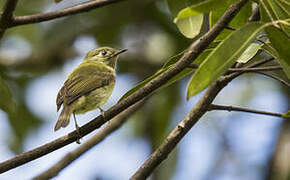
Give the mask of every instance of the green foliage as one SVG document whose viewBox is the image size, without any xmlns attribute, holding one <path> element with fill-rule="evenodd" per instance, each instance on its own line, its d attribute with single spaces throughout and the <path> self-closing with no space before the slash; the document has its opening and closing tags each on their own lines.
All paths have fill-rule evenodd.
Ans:
<svg viewBox="0 0 290 180">
<path fill-rule="evenodd" d="M 271 22 L 279 20 L 281 22 L 275 24 L 276 27 L 267 27 L 265 30 L 269 39 L 272 45 L 264 46 L 268 49 L 266 51 L 275 57 L 283 68 L 283 70 L 289 79 L 290 79 L 290 46 L 287 44 L 290 44 L 290 26 L 289 22 L 290 15 L 289 6 L 285 5 L 285 3 L 281 1 L 267 0 L 263 1 L 261 1 L 260 8 L 262 21 L 267 22 Z M 278 26 L 282 29 L 277 29 L 277 25 Z"/>
<path fill-rule="evenodd" d="M 189 17 L 198 15 L 203 13 L 210 12 L 210 11 L 219 9 L 229 5 L 236 1 L 237 0 L 206 0 L 208 1 L 201 2 L 197 4 L 195 4 L 189 7 L 187 7 L 181 10 L 178 14 L 174 21 L 176 22 L 177 21 L 184 18 L 188 18 Z"/>
<path fill-rule="evenodd" d="M 199 15 L 188 17 L 174 21 L 177 26 L 179 30 L 185 37 L 189 38 L 193 38 L 199 34 L 202 27 L 203 22 L 203 18 L 204 18 L 202 14 L 199 14 Z M 168 5 L 173 17 L 176 17 L 179 11 L 184 8 L 189 6 L 192 4 L 200 2 L 199 0 L 167 0 Z"/>
<path fill-rule="evenodd" d="M 15 111 L 16 105 L 12 98 L 12 95 L 10 90 L 8 86 L 5 81 L 1 78 L 1 75 L 0 77 L 0 100 L 1 98 L 0 105 L 0 109 L 1 109 L 6 112 L 9 113 L 14 113 Z"/>
<path fill-rule="evenodd" d="M 38 128 L 42 121 L 27 107 L 25 99 L 25 89 L 31 80 L 58 67 L 68 60 L 76 56 L 74 41 L 81 36 L 93 37 L 99 46 L 113 46 L 120 47 L 135 38 L 131 32 L 140 32 L 140 38 L 146 45 L 147 35 L 156 32 L 162 32 L 174 40 L 174 44 L 178 50 L 185 50 L 171 58 L 162 66 L 161 61 L 155 64 L 146 57 L 146 52 L 139 49 L 146 48 L 135 46 L 135 40 L 129 48 L 129 52 L 136 50 L 137 57 L 125 57 L 130 59 L 119 63 L 118 68 L 119 73 L 129 73 L 139 80 L 149 74 L 153 74 L 126 93 L 119 101 L 145 86 L 149 82 L 167 71 L 182 57 L 191 41 L 183 37 L 193 38 L 200 34 L 201 29 L 206 23 L 204 13 L 209 13 L 209 29 L 214 25 L 234 0 L 167 0 L 168 5 L 180 33 L 176 29 L 166 16 L 162 8 L 163 1 L 153 2 L 125 1 L 87 13 L 51 21 L 47 23 L 32 25 L 22 26 L 8 30 L 4 35 L 19 37 L 26 40 L 29 44 L 31 49 L 30 57 L 12 67 L 6 68 L 15 70 L 14 74 L 28 74 L 33 77 L 25 82 L 14 82 L 18 85 L 23 83 L 23 86 L 15 86 L 18 92 L 13 98 L 6 82 L 10 82 L 10 75 L 0 77 L 0 108 L 7 113 L 13 134 L 9 138 L 9 147 L 15 152 L 20 152 L 24 141 L 28 134 Z M 267 43 L 260 45 L 252 42 L 258 32 L 263 29 L 261 23 L 246 24 L 252 10 L 253 1 L 249 1 L 228 25 L 239 30 L 235 31 L 225 29 L 211 45 L 206 49 L 194 60 L 194 64 L 199 65 L 199 69 L 186 68 L 158 89 L 167 88 L 152 99 L 151 107 L 143 112 L 152 114 L 151 123 L 146 122 L 142 125 L 152 134 L 148 141 L 154 146 L 158 145 L 167 132 L 171 124 L 170 119 L 178 101 L 178 90 L 167 90 L 175 86 L 167 87 L 195 71 L 190 81 L 187 92 L 188 98 L 201 91 L 226 71 L 236 61 L 245 63 L 250 59 L 261 49 L 278 60 L 288 77 L 290 72 L 289 53 L 289 24 L 281 22 L 274 27 L 265 28 Z M 289 19 L 290 9 L 288 0 L 263 0 L 264 5 L 259 4 L 263 22 Z M 53 1 L 38 1 L 22 0 L 17 6 L 15 15 L 26 15 L 51 10 L 47 5 L 51 5 Z M 170 167 L 174 170 L 175 157 Z M 3 7 L 4 1 L 0 1 L 0 6 Z M 289 117 L 289 111 L 283 115 Z M 0 63 L 6 60 L 0 59 Z M 156 72 L 157 67 L 161 69 Z M 1 73 L 5 72 L 0 69 Z"/>
<path fill-rule="evenodd" d="M 233 65 L 236 61 L 247 48 L 251 43 L 259 32 L 265 27 L 265 23 L 250 23 L 245 26 L 234 32 L 229 37 L 219 44 L 203 62 L 191 78 L 188 86 L 187 93 L 187 99 L 202 91 L 204 89 L 212 82 L 216 80 L 219 76 L 226 72 L 229 67 Z"/>
<path fill-rule="evenodd" d="M 15 153 L 19 153 L 23 151 L 23 144 L 25 139 L 29 134 L 34 129 L 40 126 L 42 122 L 42 121 L 29 110 L 26 104 L 22 103 L 18 103 L 16 111 L 14 113 L 10 113 L 8 117 L 9 117 L 9 121 L 12 129 L 14 133 L 12 137 L 10 137 L 9 142 L 9 148 Z"/>
<path fill-rule="evenodd" d="M 32 130 L 39 126 L 41 124 L 41 120 L 33 114 L 30 111 L 27 107 L 23 102 L 17 102 L 17 103 L 13 100 L 12 95 L 9 88 L 3 79 L 0 76 L 0 108 L 8 114 L 8 117 L 11 128 L 13 130 L 14 134 L 8 139 L 10 148 L 14 153 L 18 153 L 22 152 L 23 148 L 23 142 L 24 140 L 30 132 Z"/>
<path fill-rule="evenodd" d="M 275 0 L 263 0 L 265 1 L 261 1 L 260 8 L 261 11 L 262 21 L 267 22 L 269 22 L 277 20 L 284 20 L 289 19 L 290 15 L 289 7 L 288 9 L 287 6 L 283 6 L 282 4 Z M 279 24 L 279 25 L 284 32 L 288 37 L 290 34 L 290 26 L 285 24 Z"/>
<path fill-rule="evenodd" d="M 229 24 L 229 26 L 234 28 L 237 29 L 243 26 L 247 23 L 248 19 L 250 16 L 252 12 L 252 2 L 250 1 L 249 0 L 243 8 L 242 6 L 242 8 L 232 21 Z M 209 14 L 209 23 L 211 29 L 214 25 L 225 12 L 228 8 L 228 6 L 224 6 L 223 8 L 213 11 L 212 10 Z M 223 40 L 233 32 L 232 30 L 224 29 L 218 36 L 216 39 L 217 40 Z"/>
<path fill-rule="evenodd" d="M 277 52 L 277 59 L 281 66 L 282 66 L 283 70 L 289 79 L 290 79 L 290 38 L 283 32 L 273 27 L 269 27 L 265 29 L 267 33 L 270 41 L 274 48 Z"/>
<path fill-rule="evenodd" d="M 273 57 L 273 58 L 278 59 L 279 57 L 279 55 L 277 51 L 273 48 L 272 44 L 268 41 L 266 42 L 261 45 L 261 49 L 265 52 Z"/>
<path fill-rule="evenodd" d="M 252 58 L 256 55 L 259 50 L 261 46 L 260 44 L 256 43 L 251 43 L 247 48 L 242 54 L 236 61 L 240 63 L 246 63 Z"/>
<path fill-rule="evenodd" d="M 290 118 L 290 110 L 287 111 L 287 112 L 282 115 L 282 117 L 286 118 Z"/>
<path fill-rule="evenodd" d="M 165 63 L 164 67 L 151 76 L 147 78 L 141 82 L 139 83 L 127 92 L 120 98 L 118 102 L 120 102 L 121 101 L 135 92 L 146 85 L 149 82 L 157 77 L 161 75 L 166 71 L 172 67 L 172 65 L 167 65 L 167 67 Z M 159 90 L 168 86 L 179 80 L 188 74 L 193 70 L 189 68 L 187 69 L 186 69 L 181 72 L 168 81 L 167 83 L 158 88 L 158 90 Z M 180 56 L 180 55 L 172 57 L 175 59 Z M 183 56 L 183 53 L 182 54 Z"/>
<path fill-rule="evenodd" d="M 174 56 L 173 56 L 167 60 L 161 69 L 151 76 L 139 83 L 127 92 L 120 98 L 119 102 L 132 94 L 144 86 L 149 82 L 157 77 L 161 75 L 166 71 L 172 67 L 183 55 L 186 51 L 187 50 L 185 50 L 181 52 Z M 176 75 L 158 89 L 159 90 L 168 86 L 174 83 L 179 80 L 188 75 L 194 71 L 195 70 L 191 68 L 187 68 L 185 69 Z M 206 58 L 209 54 L 219 43 L 220 42 L 213 42 L 209 47 L 201 53 L 195 61 L 194 61 L 196 65 L 200 65 Z"/>
</svg>

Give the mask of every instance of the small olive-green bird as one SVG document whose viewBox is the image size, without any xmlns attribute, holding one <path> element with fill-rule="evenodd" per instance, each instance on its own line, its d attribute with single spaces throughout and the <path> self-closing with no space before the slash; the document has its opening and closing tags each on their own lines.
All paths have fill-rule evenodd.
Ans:
<svg viewBox="0 0 290 180">
<path fill-rule="evenodd" d="M 56 101 L 57 107 L 57 112 L 63 104 L 63 108 L 55 126 L 54 131 L 56 131 L 62 127 L 66 127 L 69 123 L 71 114 L 73 114 L 75 122 L 75 125 L 78 131 L 78 126 L 75 118 L 75 114 L 83 113 L 99 108 L 102 113 L 101 106 L 105 104 L 110 96 L 113 90 L 115 83 L 116 75 L 115 71 L 115 67 L 118 55 L 126 51 L 126 49 L 122 50 L 118 50 L 108 47 L 101 47 L 88 52 L 82 63 L 71 72 L 64 83 L 62 87 L 58 93 Z"/>
</svg>

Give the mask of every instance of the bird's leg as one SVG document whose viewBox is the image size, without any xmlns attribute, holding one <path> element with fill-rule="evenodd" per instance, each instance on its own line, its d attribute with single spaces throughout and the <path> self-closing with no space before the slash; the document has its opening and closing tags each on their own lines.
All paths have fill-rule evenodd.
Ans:
<svg viewBox="0 0 290 180">
<path fill-rule="evenodd" d="M 78 135 L 78 139 L 76 141 L 77 145 L 78 144 L 82 143 L 80 142 L 81 136 L 79 131 L 79 127 L 76 120 L 75 114 L 73 111 L 73 115 L 75 124 L 76 131 Z"/>
<path fill-rule="evenodd" d="M 100 111 L 103 118 L 104 120 L 105 118 L 105 114 L 104 113 L 105 111 L 100 107 L 97 108 L 100 110 Z"/>
</svg>

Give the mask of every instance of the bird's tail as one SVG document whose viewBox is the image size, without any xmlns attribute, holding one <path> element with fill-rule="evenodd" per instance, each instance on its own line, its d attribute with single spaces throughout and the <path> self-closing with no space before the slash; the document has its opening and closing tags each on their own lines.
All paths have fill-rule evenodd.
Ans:
<svg viewBox="0 0 290 180">
<path fill-rule="evenodd" d="M 70 120 L 71 113 L 70 110 L 69 106 L 63 106 L 62 112 L 61 113 L 59 117 L 55 126 L 54 131 L 56 131 L 62 127 L 64 128 L 65 127 L 69 124 Z"/>
</svg>

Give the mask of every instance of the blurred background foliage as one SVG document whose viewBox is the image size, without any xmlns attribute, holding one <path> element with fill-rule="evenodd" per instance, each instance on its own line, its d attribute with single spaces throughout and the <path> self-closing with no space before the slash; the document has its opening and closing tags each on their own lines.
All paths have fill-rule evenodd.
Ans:
<svg viewBox="0 0 290 180">
<path fill-rule="evenodd" d="M 175 25 L 167 4 L 164 0 L 156 0 L 138 1 L 128 0 L 84 13 L 37 24 L 19 26 L 8 30 L 0 43 L 0 85 L 4 87 L 0 93 L 0 107 L 6 117 L 0 121 L 8 121 L 10 131 L 5 136 L 7 143 L 1 143 L 17 154 L 31 147 L 24 148 L 27 138 L 36 135 L 43 126 L 50 126 L 52 130 L 56 115 L 47 115 L 48 122 L 29 104 L 31 94 L 47 94 L 50 84 L 45 84 L 39 92 L 30 87 L 34 82 L 49 74 L 60 74 L 63 70 L 63 66 L 77 59 L 81 59 L 88 50 L 86 42 L 78 43 L 79 47 L 76 47 L 76 42 L 83 38 L 93 40 L 97 46 L 110 46 L 118 48 L 129 48 L 128 53 L 120 58 L 117 69 L 119 76 L 128 75 L 127 81 L 134 82 L 131 86 L 125 88 L 128 90 L 135 84 L 155 73 L 169 58 L 188 47 L 192 40 L 184 37 L 178 29 L 183 24 L 179 22 Z M 196 101 L 196 98 L 185 104 L 185 81 L 181 81 L 159 91 L 152 96 L 141 110 L 132 117 L 135 121 L 130 121 L 125 128 L 134 128 L 132 136 L 138 139 L 145 139 L 151 152 L 157 148 L 172 127 L 186 115 L 187 111 Z M 215 161 L 208 165 L 200 164 L 207 167 L 208 174 L 199 175 L 205 179 L 219 179 L 222 173 L 227 177 L 237 177 L 230 174 L 233 168 L 242 172 L 246 169 L 247 163 L 246 154 L 243 155 L 244 161 L 238 158 L 241 154 L 236 150 L 237 146 L 235 141 L 240 141 L 239 137 L 231 137 L 234 125 L 236 130 L 239 126 L 237 115 L 224 116 L 220 114 L 214 115 L 210 113 L 204 119 L 215 119 L 198 132 L 210 131 L 218 140 L 212 146 Z M 218 102 L 225 104 L 229 102 L 241 105 L 253 104 L 253 100 L 261 91 L 257 90 L 256 81 L 263 87 L 267 87 L 278 96 L 280 106 L 274 109 L 283 112 L 287 109 L 289 97 L 288 90 L 280 89 L 280 84 L 265 79 L 260 76 L 253 79 L 253 75 L 247 75 L 240 79 L 230 87 Z M 17 4 L 15 15 L 26 15 L 57 10 L 77 4 L 84 1 L 78 0 L 65 0 L 57 4 L 50 0 L 37 1 L 23 0 Z M 185 173 L 180 177 L 186 177 L 187 172 L 179 168 L 177 164 L 187 158 L 181 152 L 178 147 L 151 177 L 155 179 L 170 179 L 180 172 Z M 245 8 L 245 12 L 232 22 L 231 26 L 237 28 L 244 24 L 250 15 L 249 8 Z M 259 163 L 252 170 L 258 172 L 248 176 L 263 179 L 267 165 Z M 212 25 L 226 9 L 226 7 L 217 11 L 211 16 L 209 22 L 203 21 L 203 17 L 198 17 L 200 22 Z M 277 137 L 280 123 L 276 118 L 267 137 Z M 263 163 L 269 160 L 274 147 L 268 147 Z M 240 121 L 241 125 L 248 127 L 246 114 Z M 225 30 L 220 37 L 229 35 L 230 30 Z M 194 139 L 184 140 L 188 144 L 184 148 L 194 141 Z M 246 139 L 238 147 L 247 146 Z M 94 175 L 102 179 L 107 179 L 102 175 Z M 265 102 L 259 104 L 261 105 L 276 98 L 270 98 Z M 198 152 L 203 156 L 207 156 L 206 152 Z M 56 77 L 63 80 L 67 74 L 63 74 L 63 77 Z M 32 101 L 42 104 L 40 100 L 45 98 Z M 257 133 L 253 133 L 249 138 L 254 138 Z M 3 7 L 4 1 L 0 1 L 0 7 Z M 206 161 L 207 157 L 203 157 L 199 160 Z M 269 144 L 275 144 L 275 138 Z M 193 165 L 198 165 L 198 162 L 192 162 Z M 119 93 L 117 99 L 123 95 Z M 195 166 L 186 168 L 189 170 Z M 1 160 L 7 159 L 3 156 Z M 242 179 L 246 177 L 241 175 Z"/>
</svg>

